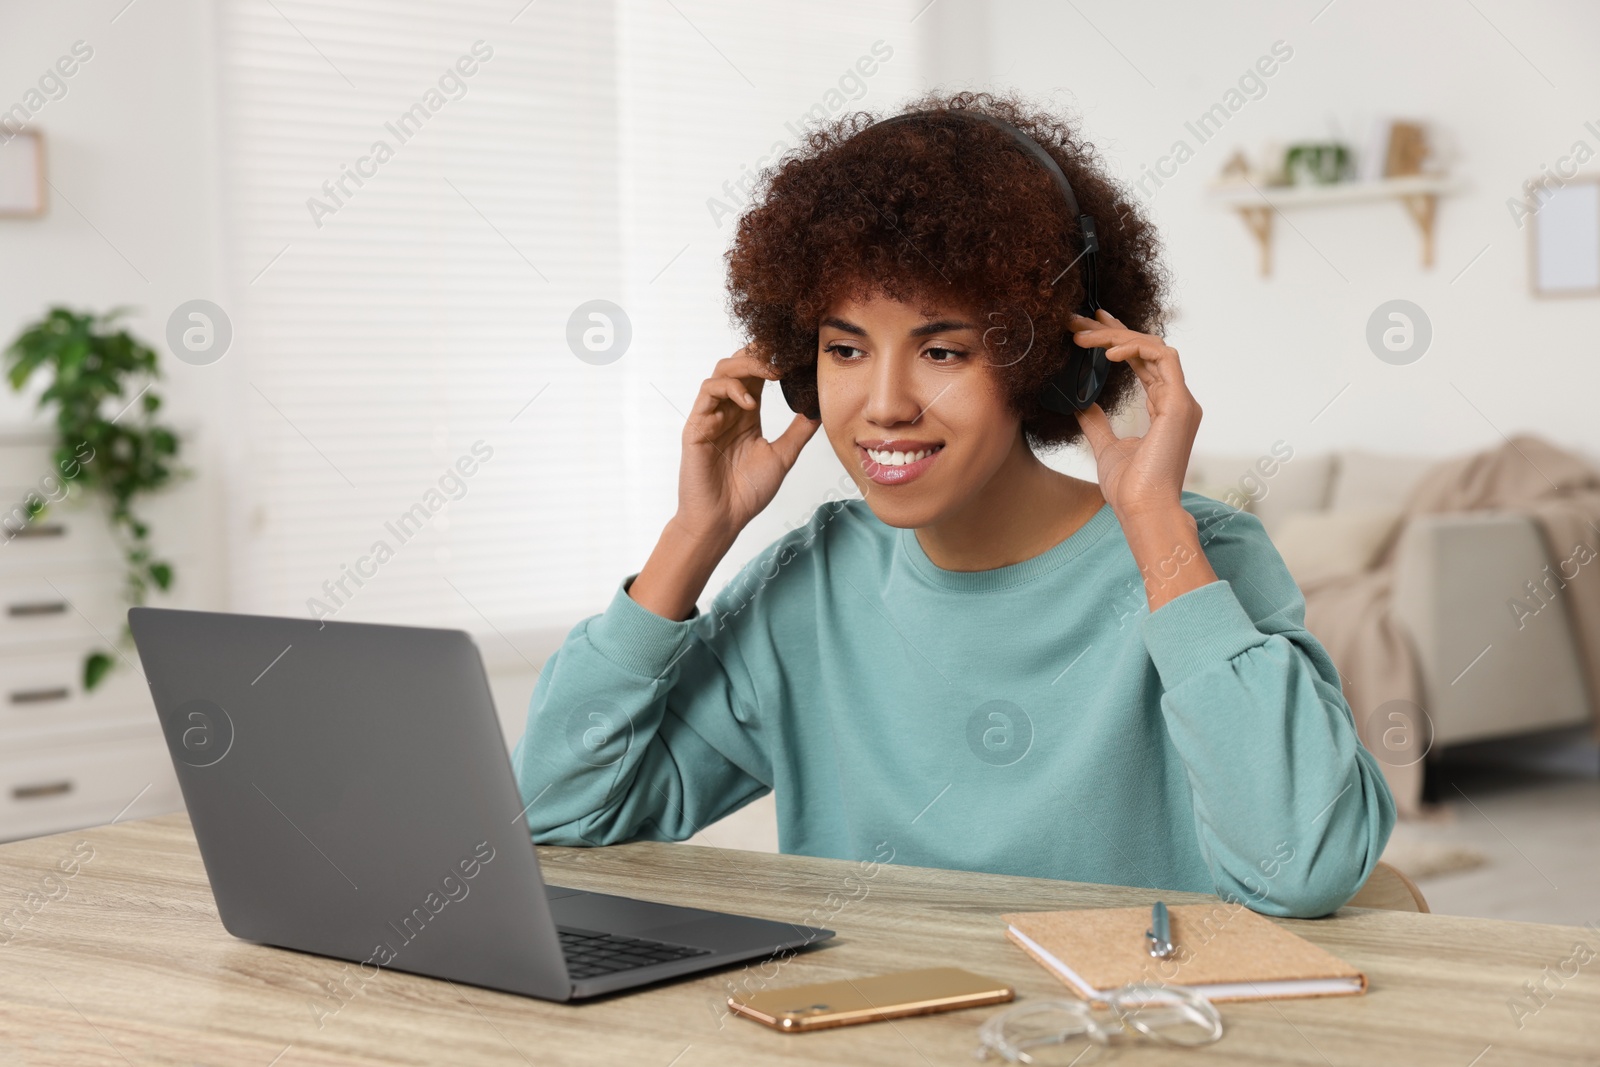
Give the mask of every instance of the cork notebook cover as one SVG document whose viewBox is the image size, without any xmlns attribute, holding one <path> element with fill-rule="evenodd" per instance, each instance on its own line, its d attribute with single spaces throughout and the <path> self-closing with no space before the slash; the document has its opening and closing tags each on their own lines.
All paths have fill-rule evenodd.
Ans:
<svg viewBox="0 0 1600 1067">
<path fill-rule="evenodd" d="M 1176 983 L 1201 989 L 1212 1001 L 1355 994 L 1366 991 L 1366 976 L 1337 957 L 1241 905 L 1221 903 L 1169 906 L 1174 954 L 1162 960 L 1149 956 L 1145 937 L 1152 915 L 1147 907 L 1016 913 L 1001 916 L 1010 925 L 1006 935 L 1082 997 L 1096 999 L 1095 993 L 1134 982 Z"/>
</svg>

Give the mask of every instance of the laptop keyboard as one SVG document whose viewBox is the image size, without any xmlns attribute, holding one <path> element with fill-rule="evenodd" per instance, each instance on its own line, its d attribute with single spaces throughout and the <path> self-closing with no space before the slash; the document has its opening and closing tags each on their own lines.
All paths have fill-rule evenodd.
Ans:
<svg viewBox="0 0 1600 1067">
<path fill-rule="evenodd" d="M 570 928 L 558 928 L 559 939 L 566 961 L 569 975 L 574 981 L 680 959 L 710 954 L 711 950 Z"/>
</svg>

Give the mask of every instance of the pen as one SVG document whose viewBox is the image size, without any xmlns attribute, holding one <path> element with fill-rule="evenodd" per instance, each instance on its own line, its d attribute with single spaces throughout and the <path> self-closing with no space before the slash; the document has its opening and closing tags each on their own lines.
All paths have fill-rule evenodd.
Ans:
<svg viewBox="0 0 1600 1067">
<path fill-rule="evenodd" d="M 1159 901 L 1153 905 L 1150 929 L 1146 933 L 1149 954 L 1156 958 L 1166 958 L 1172 953 L 1174 948 L 1171 938 L 1170 921 L 1166 905 Z"/>
</svg>

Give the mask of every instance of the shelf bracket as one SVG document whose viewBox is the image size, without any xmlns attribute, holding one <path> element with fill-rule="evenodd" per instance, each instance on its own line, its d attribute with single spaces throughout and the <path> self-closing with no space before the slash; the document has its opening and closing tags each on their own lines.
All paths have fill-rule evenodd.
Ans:
<svg viewBox="0 0 1600 1067">
<path fill-rule="evenodd" d="M 1421 262 L 1424 269 L 1433 268 L 1435 258 L 1435 225 L 1439 195 L 1436 191 L 1389 193 L 1399 199 L 1420 232 L 1421 240 Z M 1235 204 L 1236 210 L 1257 242 L 1260 254 L 1260 275 L 1267 278 L 1272 272 L 1272 217 L 1277 209 L 1271 204 Z"/>
<path fill-rule="evenodd" d="M 1431 268 L 1434 263 L 1434 227 L 1437 205 L 1437 193 L 1411 193 L 1400 197 L 1407 211 L 1420 230 L 1422 239 L 1422 267 Z"/>
<path fill-rule="evenodd" d="M 1241 205 L 1237 209 L 1241 217 L 1259 245 L 1260 255 L 1260 274 L 1263 278 L 1271 275 L 1272 214 L 1274 210 L 1271 206 L 1255 205 Z"/>
</svg>

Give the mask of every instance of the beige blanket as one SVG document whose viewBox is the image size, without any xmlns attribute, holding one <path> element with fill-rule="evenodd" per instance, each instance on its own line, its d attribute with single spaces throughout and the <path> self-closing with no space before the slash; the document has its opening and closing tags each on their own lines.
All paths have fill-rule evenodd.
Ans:
<svg viewBox="0 0 1600 1067">
<path fill-rule="evenodd" d="M 1417 745 L 1418 761 L 1399 767 L 1406 759 L 1380 760 L 1402 817 L 1420 813 L 1425 723 L 1410 723 L 1389 713 L 1407 706 L 1398 703 L 1378 717 L 1373 711 L 1393 700 L 1424 705 L 1414 651 L 1390 609 L 1397 536 L 1393 536 L 1368 572 L 1317 579 L 1304 585 L 1307 627 L 1327 649 L 1342 675 L 1345 693 L 1364 743 L 1374 752 L 1395 752 L 1397 738 Z M 1552 564 L 1569 559 L 1580 543 L 1600 553 L 1600 471 L 1581 457 L 1531 435 L 1518 435 L 1503 445 L 1430 467 L 1412 492 L 1402 514 L 1401 527 L 1415 515 L 1486 510 L 1514 512 L 1531 516 L 1541 529 Z M 1591 576 L 1583 594 L 1565 597 L 1593 709 L 1600 691 L 1600 599 Z"/>
</svg>

